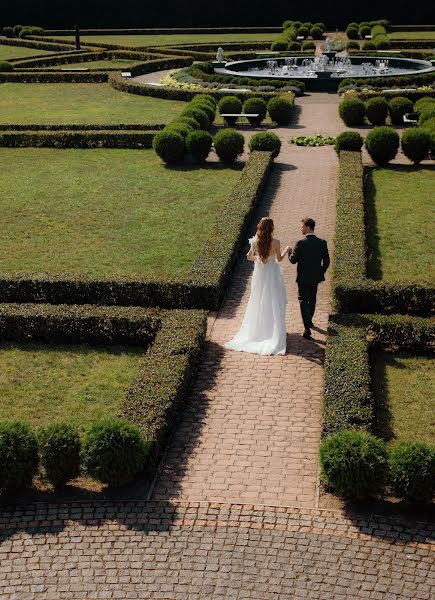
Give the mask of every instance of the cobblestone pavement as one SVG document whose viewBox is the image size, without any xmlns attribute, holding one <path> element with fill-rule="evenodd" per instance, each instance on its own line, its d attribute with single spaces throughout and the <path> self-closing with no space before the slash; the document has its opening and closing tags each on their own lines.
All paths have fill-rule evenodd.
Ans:
<svg viewBox="0 0 435 600">
<path fill-rule="evenodd" d="M 341 600 L 349 598 L 381 600 L 404 598 L 429 599 L 435 584 L 433 531 L 422 523 L 414 522 L 411 530 L 395 518 L 354 516 L 350 518 L 333 511 L 247 505 L 231 505 L 207 503 L 126 503 L 120 504 L 87 504 L 63 506 L 28 506 L 23 509 L 2 510 L 0 521 L 0 595 L 3 600 L 137 598 L 176 600 L 233 598 L 262 600 L 325 599 Z"/>
</svg>

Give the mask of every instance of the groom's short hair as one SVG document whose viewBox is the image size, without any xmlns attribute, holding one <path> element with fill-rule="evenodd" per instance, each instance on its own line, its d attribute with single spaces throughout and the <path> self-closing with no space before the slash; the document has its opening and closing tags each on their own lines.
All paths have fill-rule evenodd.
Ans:
<svg viewBox="0 0 435 600">
<path fill-rule="evenodd" d="M 310 228 L 310 229 L 314 230 L 315 228 L 316 223 L 315 223 L 314 219 L 310 218 L 304 218 L 303 217 L 302 222 L 305 226 Z"/>
</svg>

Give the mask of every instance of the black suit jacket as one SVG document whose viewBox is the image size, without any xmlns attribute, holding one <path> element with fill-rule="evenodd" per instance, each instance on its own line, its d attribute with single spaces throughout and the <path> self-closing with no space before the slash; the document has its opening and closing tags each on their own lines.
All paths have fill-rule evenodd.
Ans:
<svg viewBox="0 0 435 600">
<path fill-rule="evenodd" d="M 304 284 L 316 284 L 325 280 L 324 275 L 330 264 L 330 259 L 328 251 L 327 242 L 314 235 L 308 235 L 297 242 L 289 258 L 290 262 L 297 265 L 297 277 L 296 282 Z"/>
</svg>

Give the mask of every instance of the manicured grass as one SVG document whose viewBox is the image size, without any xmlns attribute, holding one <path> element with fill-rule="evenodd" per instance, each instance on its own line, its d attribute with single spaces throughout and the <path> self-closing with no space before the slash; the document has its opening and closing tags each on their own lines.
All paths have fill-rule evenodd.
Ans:
<svg viewBox="0 0 435 600">
<path fill-rule="evenodd" d="M 402 31 L 390 33 L 388 34 L 391 39 L 396 40 L 435 40 L 435 30 L 433 31 Z"/>
<path fill-rule="evenodd" d="M 180 34 L 158 35 L 85 35 L 81 36 L 82 43 L 109 44 L 125 45 L 135 47 L 141 47 L 167 45 L 203 43 L 215 43 L 217 47 L 218 45 L 227 42 L 266 41 L 272 41 L 276 35 L 272 33 L 229 33 L 223 34 L 214 33 L 210 34 Z M 57 39 L 73 40 L 74 36 L 53 36 Z"/>
<path fill-rule="evenodd" d="M 165 100 L 121 92 L 104 83 L 100 84 L 64 84 L 47 84 L 5 83 L 0 85 L 0 122 L 7 123 L 166 123 L 182 111 L 186 104 L 179 101 Z"/>
<path fill-rule="evenodd" d="M 49 55 L 55 53 L 51 51 L 41 50 L 34 48 L 30 48 L 26 47 L 5 45 L 0 44 L 0 60 L 8 60 L 12 58 L 24 58 L 32 56 L 43 55 Z"/>
<path fill-rule="evenodd" d="M 50 69 L 55 70 L 61 70 L 64 68 L 85 68 L 93 70 L 98 69 L 115 68 L 124 69 L 129 66 L 133 64 L 138 62 L 131 59 L 114 59 L 112 60 L 88 61 L 69 64 L 61 64 L 54 66 L 47 67 Z"/>
<path fill-rule="evenodd" d="M 374 356 L 373 367 L 374 390 L 376 401 L 376 409 L 375 421 L 377 429 L 376 433 L 393 443 L 404 441 L 422 441 L 435 443 L 435 372 L 433 358 L 424 356 L 413 356 L 384 353 L 378 353 Z"/>
<path fill-rule="evenodd" d="M 240 173 L 237 168 L 226 168 L 217 163 L 202 167 L 189 166 L 170 169 L 163 166 L 153 150 L 83 149 L 38 149 L 34 148 L 12 149 L 0 148 L 0 190 L 0 213 L 2 217 L 2 234 L 0 238 L 0 271 L 17 271 L 83 273 L 99 277 L 121 276 L 140 277 L 169 277 L 185 273 L 205 242 L 215 219 Z"/>
<path fill-rule="evenodd" d="M 39 428 L 55 421 L 65 420 L 83 428 L 98 419 L 108 416 L 116 416 L 120 403 L 138 371 L 145 349 L 112 347 L 108 348 L 92 348 L 88 346 L 48 346 L 32 344 L 20 344 L 0 343 L 0 419 L 18 419 L 28 422 L 31 426 Z"/>
<path fill-rule="evenodd" d="M 435 277 L 435 267 L 433 259 L 433 241 L 435 234 L 435 224 L 433 218 L 433 192 L 435 188 L 435 169 L 431 166 L 423 166 L 419 167 L 396 165 L 385 168 L 374 168 L 369 170 L 366 182 L 366 218 L 368 253 L 367 272 L 369 277 L 388 281 L 433 282 Z"/>
</svg>

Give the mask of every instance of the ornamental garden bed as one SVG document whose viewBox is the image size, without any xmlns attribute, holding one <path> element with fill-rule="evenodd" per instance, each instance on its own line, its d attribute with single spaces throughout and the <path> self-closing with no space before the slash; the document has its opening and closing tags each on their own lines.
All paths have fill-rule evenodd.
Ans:
<svg viewBox="0 0 435 600">
<path fill-rule="evenodd" d="M 270 41 L 274 38 L 274 33 L 236 33 L 185 34 L 150 35 L 85 35 L 81 36 L 82 43 L 99 44 L 103 46 L 107 45 L 118 45 L 136 47 L 142 47 L 185 44 L 204 43 L 214 43 L 218 46 L 223 43 L 233 42 L 264 41 Z M 51 40 L 55 39 L 64 42 L 74 42 L 74 36 L 44 36 L 44 39 Z"/>
<path fill-rule="evenodd" d="M 33 57 L 36 53 L 34 48 L 30 48 L 19 46 L 13 46 L 0 44 L 0 61 L 12 59 L 22 58 Z M 43 54 L 48 56 L 54 54 L 54 51 L 43 50 L 39 50 L 37 54 L 43 55 Z"/>
<path fill-rule="evenodd" d="M 0 85 L 0 123 L 95 123 L 165 123 L 180 113 L 185 106 L 184 102 L 141 97 L 133 94 L 121 93 L 105 83 L 98 84 L 90 83 L 76 83 L 72 86 L 61 83 L 43 83 L 39 84 L 15 83 L 5 83 Z"/>
<path fill-rule="evenodd" d="M 435 170 L 430 166 L 419 166 L 391 165 L 386 168 L 367 168 L 365 179 L 365 205 L 367 248 L 367 275 L 372 279 L 394 282 L 430 283 L 435 280 L 435 268 L 432 255 L 432 241 L 435 234 L 435 228 L 432 220 L 426 217 L 431 214 L 433 193 L 435 186 Z"/>
</svg>

